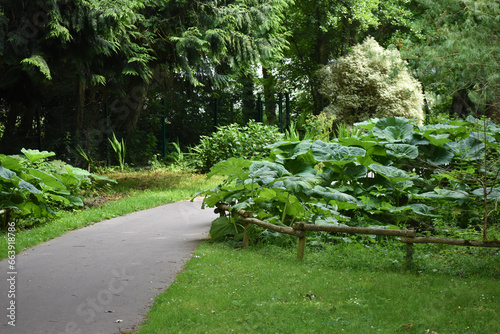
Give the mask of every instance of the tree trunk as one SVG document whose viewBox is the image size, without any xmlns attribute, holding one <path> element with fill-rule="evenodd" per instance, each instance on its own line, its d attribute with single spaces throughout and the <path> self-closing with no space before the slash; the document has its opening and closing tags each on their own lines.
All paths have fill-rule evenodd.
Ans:
<svg viewBox="0 0 500 334">
<path fill-rule="evenodd" d="M 82 132 L 83 128 L 83 123 L 85 104 L 85 100 L 86 84 L 84 79 L 80 77 L 78 77 L 77 90 L 77 100 L 75 119 L 75 131 L 77 138 L 79 137 Z"/>
<path fill-rule="evenodd" d="M 268 124 L 274 125 L 276 121 L 276 109 L 275 86 L 275 79 L 271 72 L 267 68 L 263 67 L 263 77 L 264 95 L 265 107 L 264 109 Z"/>
<path fill-rule="evenodd" d="M 244 122 L 247 123 L 251 119 L 256 119 L 257 115 L 254 92 L 254 81 L 252 75 L 247 73 L 242 73 L 239 78 L 239 81 L 242 85 L 242 117 Z"/>
<path fill-rule="evenodd" d="M 466 118 L 469 114 L 473 114 L 476 110 L 475 106 L 469 97 L 466 89 L 462 89 L 456 93 L 453 97 L 452 105 L 451 106 L 449 112 L 450 117 Z M 479 115 L 474 115 L 477 116 Z"/>
</svg>

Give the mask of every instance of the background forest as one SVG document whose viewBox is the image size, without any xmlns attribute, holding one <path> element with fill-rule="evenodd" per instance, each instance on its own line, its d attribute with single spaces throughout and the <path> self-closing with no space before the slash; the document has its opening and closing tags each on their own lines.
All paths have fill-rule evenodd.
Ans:
<svg viewBox="0 0 500 334">
<path fill-rule="evenodd" d="M 177 142 L 182 147 L 198 144 L 200 136 L 212 133 L 216 126 L 234 123 L 245 124 L 251 119 L 259 118 L 257 101 L 261 98 L 265 123 L 276 124 L 278 93 L 289 93 L 292 120 L 300 130 L 310 117 L 331 109 L 335 99 L 324 92 L 324 76 L 320 75 L 327 65 L 335 65 L 369 37 L 386 50 L 398 51 L 413 77 L 419 80 L 424 98 L 424 123 L 440 122 L 443 118 L 487 115 L 498 122 L 499 103 L 499 3 L 487 0 L 342 0 L 244 0 L 238 1 L 149 0 L 0 0 L 0 153 L 17 155 L 23 147 L 55 151 L 58 157 L 72 163 L 83 165 L 84 161 L 76 152 L 78 147 L 96 163 L 110 162 L 110 141 L 113 133 L 127 144 L 128 162 L 137 165 L 146 164 L 155 154 L 166 155 L 171 148 L 165 142 Z M 338 78 L 328 84 L 338 88 Z M 356 114 L 369 113 L 367 108 L 358 110 Z"/>
</svg>

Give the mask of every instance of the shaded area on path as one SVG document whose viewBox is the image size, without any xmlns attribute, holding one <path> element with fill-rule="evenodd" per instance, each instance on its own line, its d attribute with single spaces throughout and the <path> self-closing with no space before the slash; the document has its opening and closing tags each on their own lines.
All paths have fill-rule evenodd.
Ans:
<svg viewBox="0 0 500 334">
<path fill-rule="evenodd" d="M 165 290 L 173 281 L 200 241 L 207 238 L 211 221 L 216 217 L 213 211 L 201 209 L 201 199 L 196 199 L 193 203 L 186 201 L 169 204 L 115 218 L 70 232 L 60 237 L 21 252 L 16 257 L 16 327 L 7 325 L 9 301 L 8 262 L 4 260 L 0 262 L 0 333 L 33 334 L 45 333 L 56 334 L 110 334 L 133 330 L 142 322 L 156 295 Z"/>
</svg>

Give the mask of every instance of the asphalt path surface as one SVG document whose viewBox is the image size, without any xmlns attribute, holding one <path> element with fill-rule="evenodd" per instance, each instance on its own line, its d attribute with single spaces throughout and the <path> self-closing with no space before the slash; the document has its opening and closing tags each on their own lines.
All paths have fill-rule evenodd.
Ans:
<svg viewBox="0 0 500 334">
<path fill-rule="evenodd" d="M 0 333 L 33 334 L 110 334 L 136 330 L 151 306 L 156 295 L 168 288 L 200 242 L 207 238 L 211 221 L 216 217 L 212 210 L 201 210 L 201 199 L 196 199 L 193 203 L 186 201 L 169 204 L 111 219 L 77 230 L 19 253 L 16 257 L 16 274 L 10 275 L 7 259 L 0 262 Z M 15 327 L 8 324 L 11 305 L 11 300 L 15 301 Z M 15 276 L 15 298 L 9 298 L 8 293 L 11 288 L 12 276 Z"/>
</svg>

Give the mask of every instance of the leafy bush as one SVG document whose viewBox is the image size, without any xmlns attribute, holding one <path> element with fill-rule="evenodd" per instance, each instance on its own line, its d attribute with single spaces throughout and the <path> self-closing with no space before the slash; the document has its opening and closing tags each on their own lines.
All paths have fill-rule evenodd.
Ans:
<svg viewBox="0 0 500 334">
<path fill-rule="evenodd" d="M 234 208 L 252 211 L 255 217 L 277 224 L 290 225 L 294 222 L 301 221 L 314 224 L 345 224 L 353 226 L 364 226 L 377 225 L 387 227 L 409 225 L 422 230 L 446 234 L 474 233 L 483 232 L 483 240 L 487 238 L 487 229 L 493 232 L 498 224 L 497 204 L 500 200 L 500 127 L 490 122 L 470 118 L 466 121 L 450 121 L 444 124 L 419 126 L 404 118 L 390 117 L 386 119 L 355 124 L 366 131 L 354 137 L 341 137 L 331 142 L 305 140 L 296 142 L 280 142 L 273 145 L 269 159 L 253 162 L 242 159 L 231 158 L 216 165 L 209 175 L 224 175 L 228 180 L 217 188 L 205 192 L 205 205 L 214 206 L 220 202 L 230 203 Z M 453 221 L 460 222 L 467 231 L 458 230 Z"/>
<path fill-rule="evenodd" d="M 22 149 L 23 156 L 12 156 L 0 155 L 0 210 L 6 210 L 7 214 L 11 220 L 17 220 L 24 217 L 33 217 L 37 218 L 53 216 L 56 209 L 70 209 L 84 206 L 80 196 L 82 192 L 96 186 L 96 181 L 106 182 L 113 182 L 110 178 L 98 176 L 82 169 L 74 167 L 58 160 L 48 161 L 47 159 L 56 154 L 52 152 Z"/>
<path fill-rule="evenodd" d="M 367 38 L 364 43 L 354 47 L 352 53 L 338 59 L 332 64 L 320 71 L 321 83 L 320 91 L 329 99 L 330 105 L 324 110 L 327 114 L 332 115 L 339 121 L 348 124 L 367 120 L 373 118 L 385 118 L 391 116 L 398 116 L 423 121 L 423 97 L 421 85 L 416 79 L 412 77 L 405 63 L 397 50 L 385 50 L 372 38 Z"/>
<path fill-rule="evenodd" d="M 221 161 L 234 157 L 242 157 L 250 159 L 259 159 L 268 155 L 270 151 L 267 145 L 277 142 L 283 138 L 283 135 L 279 132 L 277 127 L 264 125 L 251 120 L 246 126 L 242 126 L 235 124 L 218 127 L 218 130 L 210 136 L 203 136 L 200 142 L 193 150 L 197 156 L 195 158 L 198 169 L 202 172 L 207 172 L 216 164 Z"/>
</svg>

